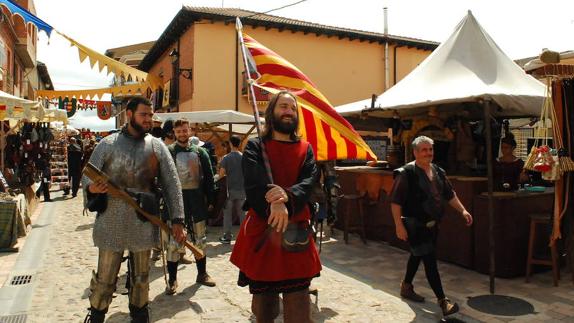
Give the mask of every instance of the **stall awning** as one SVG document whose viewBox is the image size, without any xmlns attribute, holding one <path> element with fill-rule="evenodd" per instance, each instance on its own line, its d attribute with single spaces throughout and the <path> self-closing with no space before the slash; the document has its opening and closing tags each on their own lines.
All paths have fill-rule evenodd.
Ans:
<svg viewBox="0 0 574 323">
<path fill-rule="evenodd" d="M 44 109 L 44 113 L 42 119 L 39 121 L 44 122 L 52 122 L 57 121 L 62 122 L 67 125 L 68 124 L 68 120 L 67 113 L 65 110 L 57 109 Z"/>
<path fill-rule="evenodd" d="M 343 105 L 336 108 L 337 112 L 345 116 L 356 115 L 366 111 L 373 115 L 390 116 L 395 113 L 402 115 L 420 113 L 432 106 L 477 102 L 481 100 L 493 100 L 499 107 L 493 115 L 502 116 L 539 116 L 545 93 L 545 86 L 534 78 L 527 74 L 506 55 L 502 51 L 469 11 L 449 38 L 444 42 L 424 61 L 401 81 L 378 97 L 374 104 L 374 109 L 370 109 L 371 105 L 371 98 Z"/>
<path fill-rule="evenodd" d="M 209 110 L 207 111 L 184 112 L 166 113 L 159 113 L 155 114 L 162 122 L 168 120 L 187 119 L 190 123 L 215 124 L 254 124 L 255 122 L 254 117 L 251 115 L 231 110 Z M 261 122 L 263 123 L 265 119 L 260 118 Z"/>
<path fill-rule="evenodd" d="M 0 121 L 11 119 L 27 119 L 37 121 L 42 117 L 43 107 L 41 102 L 33 101 L 17 97 L 6 92 L 0 91 Z"/>
</svg>

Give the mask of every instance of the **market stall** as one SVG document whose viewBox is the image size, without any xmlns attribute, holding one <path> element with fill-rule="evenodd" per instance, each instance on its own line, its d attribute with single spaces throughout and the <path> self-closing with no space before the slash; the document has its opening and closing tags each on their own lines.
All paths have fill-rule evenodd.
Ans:
<svg viewBox="0 0 574 323">
<path fill-rule="evenodd" d="M 0 92 L 0 120 L 2 124 L 0 135 L 1 171 L 5 179 L 4 192 L 0 194 L 0 226 L 2 226 L 2 235 L 0 239 L 0 248 L 11 248 L 17 239 L 26 233 L 25 227 L 30 224 L 29 215 L 35 210 L 37 203 L 35 192 L 37 187 L 36 182 L 43 167 L 48 167 L 51 153 L 50 144 L 53 138 L 50 122 L 55 121 L 67 122 L 66 114 L 59 111 L 44 109 L 42 103 L 19 98 L 4 92 Z"/>
<path fill-rule="evenodd" d="M 527 74 L 504 54 L 469 12 L 456 28 L 453 34 L 411 73 L 396 85 L 376 98 L 364 100 L 338 107 L 337 111 L 345 116 L 359 116 L 363 118 L 383 118 L 389 126 L 396 128 L 394 141 L 403 148 L 404 161 L 412 160 L 410 141 L 418 135 L 426 135 L 435 138 L 435 161 L 447 170 L 460 198 L 470 212 L 481 218 L 476 221 L 486 221 L 487 225 L 468 228 L 461 222 L 446 220 L 453 217 L 446 216 L 440 230 L 450 235 L 448 239 L 457 239 L 458 243 L 438 241 L 438 257 L 475 269 L 474 254 L 477 240 L 492 247 L 489 251 L 489 271 L 494 272 L 494 240 L 492 234 L 495 227 L 497 231 L 515 230 L 515 227 L 501 225 L 509 222 L 501 220 L 508 215 L 494 209 L 492 174 L 492 161 L 501 135 L 502 119 L 522 117 L 539 117 L 545 94 L 545 85 Z M 486 207 L 489 212 L 479 214 L 476 197 L 487 190 L 486 204 L 480 204 L 481 211 Z M 391 218 L 391 213 L 383 208 L 371 216 L 379 218 Z M 527 217 L 530 210 L 518 202 L 515 212 Z M 552 195 L 546 195 L 541 202 L 548 210 L 552 205 Z M 525 264 L 523 253 L 516 253 L 512 261 Z M 507 247 L 499 243 L 495 248 L 503 250 Z M 524 244 L 521 249 L 526 250 L 528 246 Z"/>
</svg>

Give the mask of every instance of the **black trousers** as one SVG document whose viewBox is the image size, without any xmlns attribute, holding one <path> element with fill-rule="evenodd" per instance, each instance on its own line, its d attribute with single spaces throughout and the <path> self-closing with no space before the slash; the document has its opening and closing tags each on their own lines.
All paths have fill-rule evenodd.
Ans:
<svg viewBox="0 0 574 323">
<path fill-rule="evenodd" d="M 43 194 L 44 198 L 44 201 L 48 201 L 51 200 L 50 195 L 49 187 L 49 183 L 46 183 L 42 182 L 40 186 L 36 192 L 36 196 L 40 197 L 40 194 Z"/>
<path fill-rule="evenodd" d="M 415 256 L 411 253 L 407 264 L 407 268 L 404 280 L 407 283 L 412 284 L 412 282 L 420 264 L 421 260 L 423 261 L 427 280 L 433 291 L 437 299 L 443 299 L 445 296 L 442 285 L 438 268 L 436 255 L 435 251 L 431 253 L 423 256 Z"/>
<path fill-rule="evenodd" d="M 70 170 L 68 174 L 72 190 L 72 196 L 76 196 L 79 189 L 81 178 L 81 170 Z"/>
</svg>

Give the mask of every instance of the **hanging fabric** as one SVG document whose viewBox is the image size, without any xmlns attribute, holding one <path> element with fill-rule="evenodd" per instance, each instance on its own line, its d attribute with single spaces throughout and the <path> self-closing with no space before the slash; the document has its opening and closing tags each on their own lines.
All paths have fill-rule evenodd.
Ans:
<svg viewBox="0 0 574 323">
<path fill-rule="evenodd" d="M 111 117 L 112 113 L 111 108 L 111 102 L 98 102 L 97 105 L 97 113 L 99 118 L 103 120 L 107 120 Z"/>
<path fill-rule="evenodd" d="M 69 118 L 73 116 L 76 112 L 77 108 L 77 99 L 75 98 L 70 99 L 67 97 L 63 98 L 59 96 L 58 103 L 58 108 L 66 111 L 67 113 L 67 117 Z"/>
</svg>

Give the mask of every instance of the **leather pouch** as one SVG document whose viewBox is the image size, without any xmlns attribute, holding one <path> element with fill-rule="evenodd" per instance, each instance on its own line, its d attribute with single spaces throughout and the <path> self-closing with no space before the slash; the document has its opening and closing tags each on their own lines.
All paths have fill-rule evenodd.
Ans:
<svg viewBox="0 0 574 323">
<path fill-rule="evenodd" d="M 306 221 L 300 221 L 302 222 L 289 223 L 286 230 L 283 234 L 282 239 L 282 248 L 289 252 L 302 252 L 308 249 L 310 243 L 311 231 L 309 223 Z"/>
</svg>

